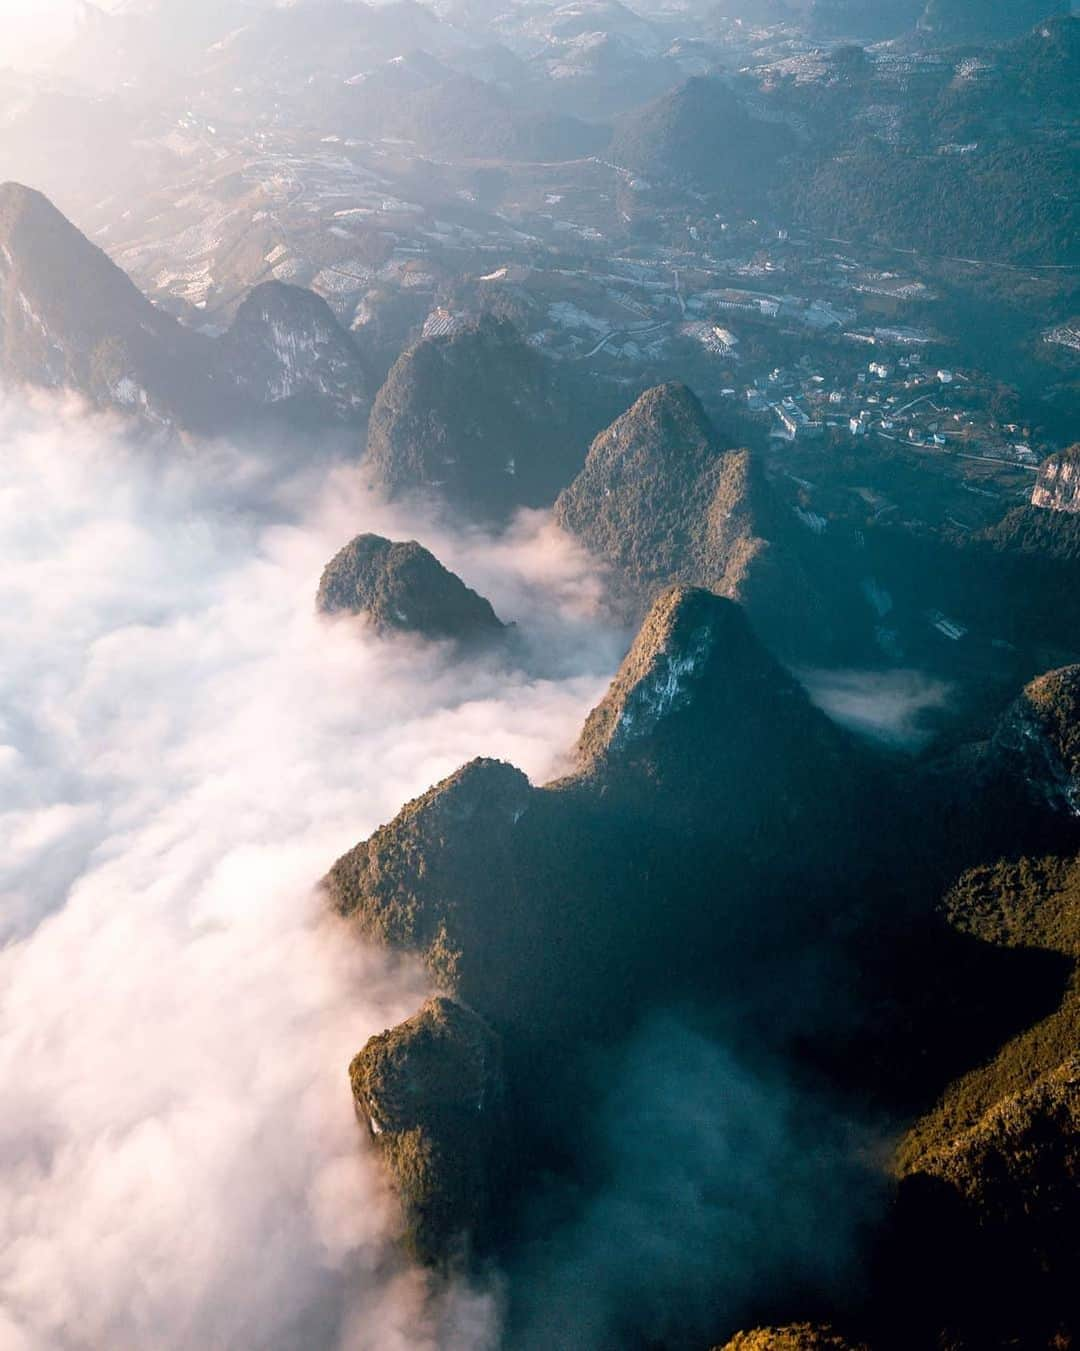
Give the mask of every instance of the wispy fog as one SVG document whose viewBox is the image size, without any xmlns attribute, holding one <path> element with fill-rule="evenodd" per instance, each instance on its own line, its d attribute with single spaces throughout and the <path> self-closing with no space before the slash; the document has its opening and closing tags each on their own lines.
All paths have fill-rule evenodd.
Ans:
<svg viewBox="0 0 1080 1351">
<path fill-rule="evenodd" d="M 840 724 L 871 739 L 902 749 L 916 751 L 929 743 L 934 734 L 933 715 L 947 707 L 950 691 L 948 683 L 914 670 L 869 671 L 863 670 L 805 670 L 798 673 L 815 703 Z"/>
<path fill-rule="evenodd" d="M 779 1289 L 833 1294 L 853 1278 L 861 1228 L 878 1206 L 877 1188 L 869 1184 L 871 1142 L 841 1117 L 759 1065 L 747 1064 L 676 1017 L 653 1018 L 602 1071 L 611 1083 L 591 1129 L 591 1185 L 573 1208 L 574 1218 L 529 1248 L 514 1275 L 525 1305 L 520 1343 L 528 1351 L 599 1351 L 632 1344 L 707 1347 L 719 1332 L 736 1330 L 758 1302 L 774 1300 Z"/>
<path fill-rule="evenodd" d="M 506 757 L 543 779 L 605 684 L 623 639 L 597 623 L 595 588 L 580 557 L 537 519 L 520 521 L 512 543 L 449 535 L 379 508 L 354 470 L 308 468 L 253 508 L 265 478 L 253 458 L 226 446 L 191 457 L 128 443 L 117 425 L 77 404 L 43 398 L 0 401 L 3 482 L 0 486 L 0 804 L 0 907 L 7 943 L 0 955 L 0 1072 L 6 1091 L 0 1134 L 0 1345 L 6 1348 L 372 1348 L 484 1348 L 499 1322 L 494 1298 L 460 1285 L 440 1289 L 398 1264 L 391 1241 L 395 1217 L 353 1116 L 345 1067 L 368 1036 L 412 1012 L 425 992 L 421 974 L 368 949 L 322 913 L 310 887 L 337 855 L 442 775 L 477 753 Z M 312 602 L 322 564 L 360 529 L 418 536 L 522 626 L 525 643 L 549 650 L 545 677 L 447 661 L 447 652 L 408 641 L 376 642 L 360 623 L 319 621 Z"/>
</svg>

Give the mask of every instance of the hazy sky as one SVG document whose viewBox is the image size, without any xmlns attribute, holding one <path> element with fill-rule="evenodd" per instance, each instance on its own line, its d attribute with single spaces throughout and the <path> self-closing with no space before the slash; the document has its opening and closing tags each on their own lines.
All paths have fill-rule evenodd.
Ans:
<svg viewBox="0 0 1080 1351">
<path fill-rule="evenodd" d="M 47 51 L 49 45 L 70 31 L 79 10 L 78 0 L 0 0 L 0 65 L 19 65 Z"/>
</svg>

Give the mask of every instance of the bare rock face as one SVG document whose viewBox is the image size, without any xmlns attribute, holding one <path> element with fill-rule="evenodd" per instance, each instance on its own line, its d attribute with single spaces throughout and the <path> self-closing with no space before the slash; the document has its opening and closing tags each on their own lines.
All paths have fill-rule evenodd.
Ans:
<svg viewBox="0 0 1080 1351">
<path fill-rule="evenodd" d="M 435 997 L 407 1022 L 372 1038 L 352 1062 L 349 1072 L 357 1115 L 368 1126 L 404 1209 L 406 1247 L 425 1264 L 442 1263 L 482 1239 L 497 1186 L 505 1118 L 501 1046 L 496 1033 L 475 1013 L 445 997 Z"/>
<path fill-rule="evenodd" d="M 995 756 L 1038 797 L 1055 809 L 1075 816 L 1080 814 L 1080 666 L 1073 665 L 1049 672 L 1030 682 L 1000 722 L 994 740 Z"/>
<path fill-rule="evenodd" d="M 370 407 L 367 375 L 355 345 L 323 299 L 307 289 L 269 281 L 255 288 L 241 305 L 228 332 L 223 336 L 221 356 L 225 369 L 243 396 L 253 403 L 344 422 L 361 419 Z"/>
<path fill-rule="evenodd" d="M 325 568 L 317 596 L 317 609 L 324 614 L 349 613 L 366 615 L 379 633 L 412 632 L 432 640 L 451 640 L 468 646 L 501 638 L 506 631 L 489 602 L 462 582 L 416 541 L 394 542 L 373 534 L 362 534 L 345 546 Z"/>
<path fill-rule="evenodd" d="M 815 755 L 821 751 L 815 732 L 826 742 L 834 738 L 834 728 L 811 706 L 803 688 L 772 658 L 753 633 L 743 608 L 702 588 L 681 585 L 668 588 L 655 601 L 603 701 L 589 715 L 577 747 L 579 768 L 586 773 L 608 772 L 648 760 L 650 782 L 670 774 L 690 793 L 699 785 L 694 767 L 699 754 L 713 764 L 718 753 L 735 756 L 744 733 L 748 741 L 762 735 L 761 752 L 774 733 L 784 732 L 789 722 L 798 724 L 797 739 L 809 738 Z"/>
<path fill-rule="evenodd" d="M 1045 459 L 1041 466 L 1031 500 L 1032 506 L 1055 511 L 1073 513 L 1080 512 L 1080 443 Z"/>
</svg>

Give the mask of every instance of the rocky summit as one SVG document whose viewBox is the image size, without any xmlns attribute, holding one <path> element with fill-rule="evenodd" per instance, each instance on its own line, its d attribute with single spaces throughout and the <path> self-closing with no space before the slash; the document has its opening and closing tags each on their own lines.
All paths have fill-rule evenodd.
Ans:
<svg viewBox="0 0 1080 1351">
<path fill-rule="evenodd" d="M 514 767 L 492 760 L 475 760 L 407 806 L 395 820 L 341 858 L 324 880 L 331 904 L 372 936 L 420 955 L 441 985 L 499 1023 L 542 1008 L 547 1019 L 573 1018 L 584 1003 L 611 998 L 597 961 L 646 961 L 660 894 L 686 889 L 687 925 L 692 927 L 699 897 L 690 894 L 715 850 L 728 854 L 732 892 L 741 869 L 767 868 L 779 877 L 790 869 L 829 871 L 827 850 L 867 752 L 812 705 L 803 688 L 764 650 L 735 604 L 701 590 L 676 587 L 658 599 L 602 704 L 587 718 L 572 775 L 537 789 Z M 804 851 L 779 854 L 763 845 L 773 826 Z M 656 824 L 661 845 L 637 835 L 645 817 Z M 652 855 L 653 884 L 642 885 L 642 849 Z M 576 930 L 572 953 L 561 939 L 568 923 Z M 697 851 L 691 868 L 683 852 Z"/>
<path fill-rule="evenodd" d="M 1033 506 L 1055 511 L 1071 513 L 1080 512 L 1080 445 L 1074 445 L 1047 458 L 1041 466 L 1031 500 Z"/>
<path fill-rule="evenodd" d="M 394 542 L 370 533 L 357 536 L 332 559 L 323 572 L 317 596 L 317 610 L 328 615 L 344 613 L 364 615 L 379 633 L 408 632 L 433 640 L 450 640 L 467 646 L 500 638 L 507 632 L 488 601 L 469 588 L 416 541 Z"/>
<path fill-rule="evenodd" d="M 723 577 L 723 559 L 709 556 L 707 520 L 709 510 L 723 466 L 723 457 L 712 426 L 696 396 L 684 385 L 670 384 L 648 390 L 592 443 L 584 466 L 571 485 L 560 494 L 554 508 L 556 520 L 614 568 L 617 582 L 640 597 L 674 581 L 695 581 L 706 585 Z"/>
<path fill-rule="evenodd" d="M 371 1039 L 353 1061 L 349 1070 L 357 1116 L 368 1126 L 403 1206 L 407 1247 L 420 1261 L 435 1262 L 482 1239 L 498 1189 L 498 1158 L 494 1146 L 502 1128 L 505 1109 L 501 1050 L 498 1037 L 478 1016 L 445 997 L 432 998 L 408 1021 Z"/>
</svg>

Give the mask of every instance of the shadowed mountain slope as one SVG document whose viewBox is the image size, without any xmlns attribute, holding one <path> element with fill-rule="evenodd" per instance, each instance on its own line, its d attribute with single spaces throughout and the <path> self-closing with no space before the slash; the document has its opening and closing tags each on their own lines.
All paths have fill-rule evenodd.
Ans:
<svg viewBox="0 0 1080 1351">
<path fill-rule="evenodd" d="M 417 1014 L 397 1027 L 371 1038 L 349 1067 L 356 1113 L 368 1126 L 402 1202 L 410 1249 L 420 1261 L 433 1262 L 466 1245 L 488 1225 L 498 1183 L 498 1137 L 504 1126 L 505 1092 L 499 1038 L 479 1017 L 447 998 L 430 998 Z"/>
<path fill-rule="evenodd" d="M 756 641 L 739 606 L 699 589 L 673 588 L 658 599 L 606 697 L 585 724 L 575 773 L 544 788 L 534 788 L 518 770 L 492 760 L 475 760 L 407 806 L 398 818 L 338 861 L 325 880 L 331 904 L 375 938 L 420 954 L 444 988 L 502 1026 L 571 1024 L 586 1006 L 599 1021 L 626 997 L 610 972 L 620 966 L 638 981 L 656 981 L 657 943 L 669 950 L 672 967 L 697 967 L 704 942 L 720 961 L 753 887 L 780 895 L 799 876 L 805 916 L 835 881 L 836 842 L 859 791 L 876 776 L 872 755 L 812 706 L 805 692 Z M 725 917 L 732 929 L 716 931 L 704 880 L 722 856 Z M 786 907 L 773 921 L 796 928 L 799 921 Z M 759 913 L 753 920 L 763 936 L 771 922 Z"/>
<path fill-rule="evenodd" d="M 475 326 L 451 335 L 423 339 L 397 360 L 375 401 L 369 428 L 368 461 L 376 481 L 392 498 L 418 492 L 435 495 L 457 510 L 483 518 L 503 519 L 519 507 L 548 506 L 580 465 L 584 427 L 567 389 L 557 382 L 551 363 L 523 341 L 512 325 L 486 317 Z"/>
<path fill-rule="evenodd" d="M 127 277 L 41 194 L 13 182 L 0 186 L 0 373 L 11 381 L 79 392 L 96 404 L 113 407 L 154 422 L 206 433 L 219 431 L 262 416 L 269 409 L 304 428 L 364 418 L 368 405 L 368 381 L 353 342 L 320 298 L 300 288 L 271 283 L 258 287 L 242 305 L 231 329 L 219 340 L 187 328 L 149 302 Z"/>
</svg>

